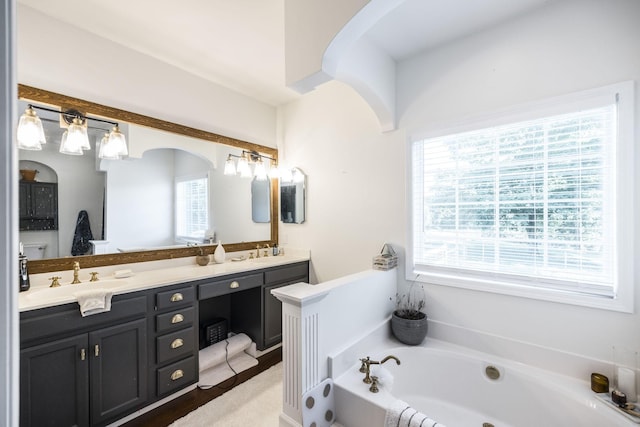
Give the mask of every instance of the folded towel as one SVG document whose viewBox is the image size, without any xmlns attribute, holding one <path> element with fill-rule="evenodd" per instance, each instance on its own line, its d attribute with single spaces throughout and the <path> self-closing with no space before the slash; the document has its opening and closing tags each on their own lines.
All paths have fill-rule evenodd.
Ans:
<svg viewBox="0 0 640 427">
<path fill-rule="evenodd" d="M 111 311 L 111 304 L 112 292 L 101 289 L 92 289 L 90 290 L 85 290 L 74 293 L 80 307 L 80 310 L 83 317 L 99 313 Z"/>
<path fill-rule="evenodd" d="M 446 427 L 442 424 L 438 423 L 427 416 L 410 407 L 407 403 L 399 399 L 398 399 L 388 408 L 385 419 L 385 427 Z"/>
</svg>

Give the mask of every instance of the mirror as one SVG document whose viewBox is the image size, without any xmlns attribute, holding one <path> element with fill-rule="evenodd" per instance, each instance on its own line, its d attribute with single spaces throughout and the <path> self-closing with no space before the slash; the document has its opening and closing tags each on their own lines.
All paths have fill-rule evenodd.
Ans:
<svg viewBox="0 0 640 427">
<path fill-rule="evenodd" d="M 282 177 L 280 180 L 281 218 L 282 223 L 293 223 L 300 224 L 305 221 L 306 187 L 306 175 L 298 168 L 291 169 L 291 176 Z"/>
<path fill-rule="evenodd" d="M 185 245 L 195 241 L 208 243 L 210 238 L 223 241 L 227 251 L 254 249 L 257 244 L 277 244 L 277 222 L 269 219 L 276 218 L 278 201 L 277 185 L 268 181 L 259 190 L 262 222 L 253 221 L 253 183 L 251 179 L 223 175 L 224 161 L 229 154 L 239 154 L 244 150 L 253 150 L 277 159 L 275 149 L 160 120 L 19 84 L 19 98 L 37 105 L 64 109 L 73 108 L 91 117 L 96 116 L 119 122 L 122 130 L 128 134 L 129 158 L 121 160 L 97 159 L 95 148 L 83 156 L 70 156 L 57 153 L 59 137 L 49 140 L 41 152 L 19 151 L 21 167 L 40 170 L 36 180 L 57 182 L 58 190 L 59 229 L 46 231 L 57 236 L 19 237 L 28 243 L 46 240 L 48 259 L 29 262 L 29 272 L 36 273 L 69 269 L 69 255 L 77 218 L 81 210 L 87 210 L 94 244 L 93 255 L 74 257 L 84 267 L 140 262 L 196 255 L 199 249 Z M 209 228 L 186 239 L 179 239 L 173 197 L 178 182 L 191 179 L 196 175 L 204 176 L 208 182 Z M 98 125 L 93 140 L 101 139 L 105 127 Z M 202 246 L 205 253 L 212 253 L 216 245 Z M 45 125 L 45 115 L 37 111 Z M 160 195 L 171 193 L 171 199 Z M 52 248 L 60 248 L 56 255 Z"/>
</svg>

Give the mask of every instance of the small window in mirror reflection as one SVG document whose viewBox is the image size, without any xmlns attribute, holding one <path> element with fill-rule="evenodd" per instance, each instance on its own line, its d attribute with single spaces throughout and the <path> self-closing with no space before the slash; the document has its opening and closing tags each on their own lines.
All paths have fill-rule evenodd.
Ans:
<svg viewBox="0 0 640 427">
<path fill-rule="evenodd" d="M 176 210 L 175 214 L 176 222 L 176 242 L 203 242 L 206 231 L 209 227 L 209 214 L 208 179 L 205 173 L 205 176 L 176 178 L 176 193 L 175 206 Z"/>
</svg>

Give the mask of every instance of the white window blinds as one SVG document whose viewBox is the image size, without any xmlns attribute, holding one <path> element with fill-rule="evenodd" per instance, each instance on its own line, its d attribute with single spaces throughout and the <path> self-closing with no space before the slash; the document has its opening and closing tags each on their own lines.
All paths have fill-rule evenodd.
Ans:
<svg viewBox="0 0 640 427">
<path fill-rule="evenodd" d="M 615 99 L 606 104 L 585 110 L 469 132 L 412 142 L 413 264 L 416 271 L 495 279 L 515 285 L 541 287 L 612 297 L 615 290 L 616 239 L 615 235 L 617 110 Z"/>
<path fill-rule="evenodd" d="M 207 176 L 200 178 L 177 180 L 176 185 L 176 238 L 179 240 L 195 241 L 202 242 L 206 231 L 209 227 L 208 208 L 208 181 Z"/>
</svg>

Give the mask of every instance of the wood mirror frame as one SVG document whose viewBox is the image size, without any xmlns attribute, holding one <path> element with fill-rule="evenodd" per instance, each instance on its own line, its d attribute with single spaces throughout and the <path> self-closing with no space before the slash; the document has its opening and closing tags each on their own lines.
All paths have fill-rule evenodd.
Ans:
<svg viewBox="0 0 640 427">
<path fill-rule="evenodd" d="M 75 109 L 82 113 L 122 122 L 145 126 L 210 142 L 217 143 L 250 151 L 256 151 L 277 159 L 277 149 L 264 146 L 181 125 L 75 98 L 25 85 L 18 84 L 18 95 L 19 99 L 45 104 L 64 110 Z M 73 261 L 79 261 L 82 268 L 97 267 L 196 256 L 201 249 L 207 254 L 211 254 L 215 249 L 216 245 L 201 245 L 203 246 L 152 250 L 94 255 L 89 255 L 28 261 L 28 268 L 30 273 L 41 273 L 68 270 L 72 268 Z M 225 243 L 224 248 L 229 252 L 255 249 L 257 245 L 268 244 L 272 246 L 278 243 L 278 179 L 271 179 L 271 236 L 270 240 L 239 243 Z"/>
</svg>

